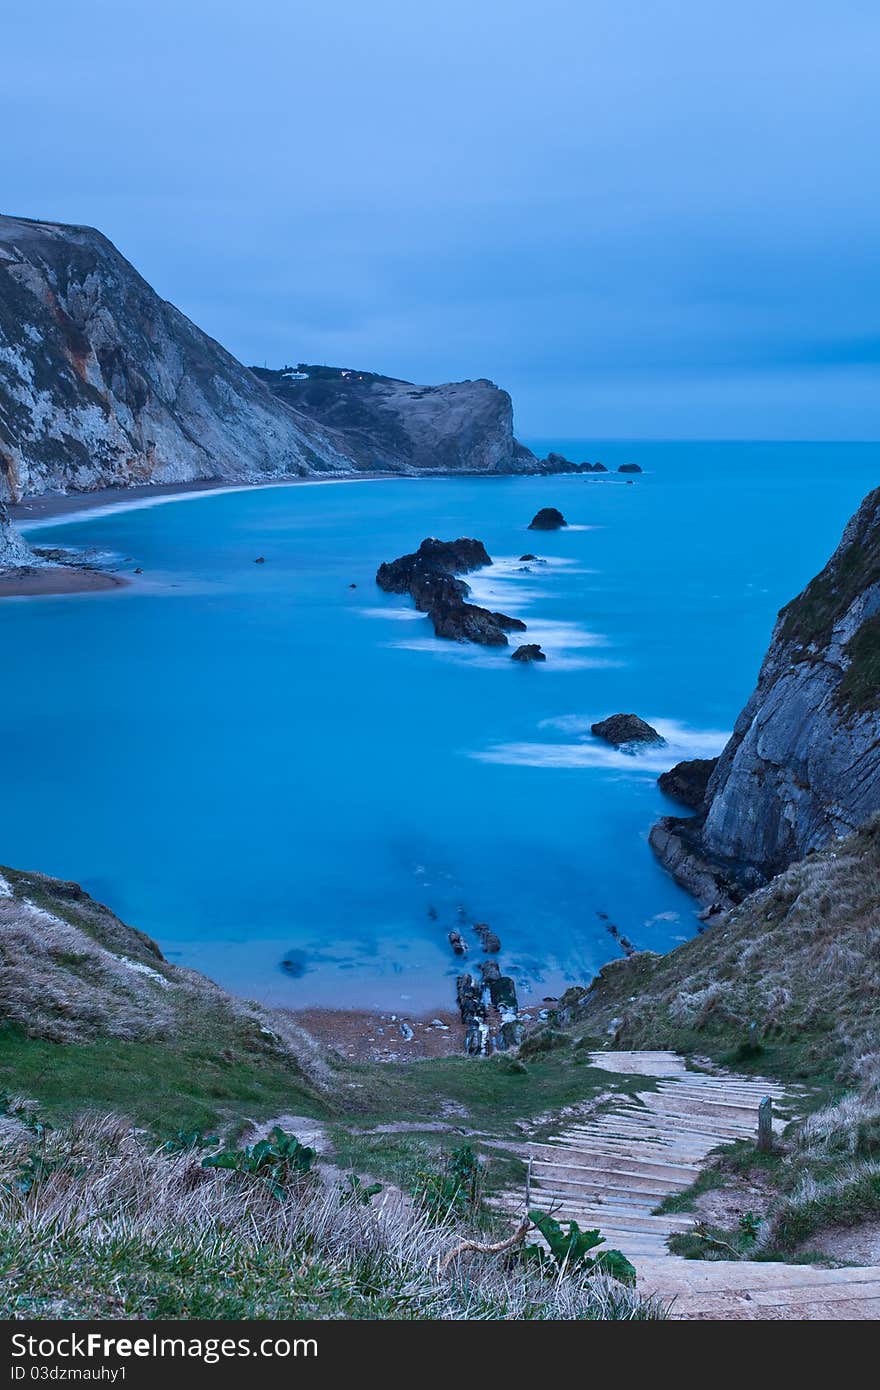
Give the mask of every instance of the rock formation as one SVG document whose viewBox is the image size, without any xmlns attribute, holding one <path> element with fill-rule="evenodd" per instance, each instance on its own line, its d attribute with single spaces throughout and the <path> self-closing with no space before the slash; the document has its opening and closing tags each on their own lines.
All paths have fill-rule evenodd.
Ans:
<svg viewBox="0 0 880 1390">
<path fill-rule="evenodd" d="M 624 463 L 624 464 L 619 465 L 617 472 L 624 474 L 639 474 L 642 472 L 642 468 L 636 463 Z"/>
<path fill-rule="evenodd" d="M 568 525 L 563 515 L 557 508 L 547 507 L 539 510 L 528 525 L 530 530 L 556 530 Z"/>
<path fill-rule="evenodd" d="M 373 374 L 309 367 L 305 373 L 250 371 L 169 303 L 161 299 L 106 237 L 92 228 L 0 216 L 0 500 L 14 500 L 47 492 L 90 491 L 99 488 L 210 479 L 249 481 L 379 469 L 409 473 L 549 471 L 513 437 L 511 397 L 485 379 L 425 388 Z"/>
<path fill-rule="evenodd" d="M 544 662 L 548 659 L 539 644 L 530 643 L 521 645 L 512 654 L 511 659 L 523 663 Z"/>
<path fill-rule="evenodd" d="M 533 454 L 513 437 L 513 407 L 509 394 L 486 379 L 424 386 L 360 370 L 300 364 L 299 368 L 274 371 L 254 367 L 253 372 L 279 400 L 317 428 L 343 439 L 346 453 L 357 469 L 412 473 L 510 473 L 539 471 L 539 463 Z"/>
<path fill-rule="evenodd" d="M 665 741 L 655 729 L 637 715 L 631 714 L 616 714 L 591 725 L 591 732 L 596 736 L 617 747 L 625 748 L 632 745 L 645 744 L 663 744 Z"/>
<path fill-rule="evenodd" d="M 696 810 L 702 808 L 709 780 L 718 760 L 714 759 L 697 759 L 683 761 L 658 777 L 658 785 L 665 794 Z"/>
<path fill-rule="evenodd" d="M 416 551 L 380 565 L 375 580 L 385 592 L 409 593 L 419 610 L 428 613 L 436 635 L 447 639 L 493 646 L 508 645 L 507 631 L 526 631 L 526 625 L 521 620 L 465 602 L 470 590 L 466 582 L 456 576 L 493 563 L 482 542 L 468 538 L 447 542 L 428 537 Z"/>
<path fill-rule="evenodd" d="M 880 491 L 871 492 L 846 528 L 839 546 L 822 572 L 780 613 L 758 681 L 709 780 L 704 809 L 693 819 L 666 817 L 652 831 L 651 842 L 663 863 L 704 902 L 734 900 L 807 854 L 860 827 L 880 806 Z"/>
<path fill-rule="evenodd" d="M 6 506 L 0 501 L 0 570 L 25 567 L 37 564 L 37 559 L 10 520 Z"/>
</svg>

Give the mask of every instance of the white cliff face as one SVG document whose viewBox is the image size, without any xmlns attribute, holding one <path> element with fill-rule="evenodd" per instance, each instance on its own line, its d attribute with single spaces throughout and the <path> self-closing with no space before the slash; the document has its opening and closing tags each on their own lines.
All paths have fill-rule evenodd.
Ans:
<svg viewBox="0 0 880 1390">
<path fill-rule="evenodd" d="M 533 456 L 513 439 L 510 397 L 487 381 L 428 388 L 377 378 L 384 383 L 365 409 L 362 400 L 336 411 L 272 388 L 271 373 L 260 379 L 154 292 L 109 241 L 94 229 L 0 217 L 0 497 L 13 500 L 49 491 L 86 491 L 105 486 L 176 482 L 207 478 L 245 481 L 382 468 L 398 471 L 520 471 L 536 466 Z"/>
<path fill-rule="evenodd" d="M 36 564 L 36 558 L 11 522 L 4 504 L 0 501 L 0 570 L 19 568 Z"/>
<path fill-rule="evenodd" d="M 161 300 L 104 236 L 93 230 L 0 217 L 0 495 L 14 499 L 47 491 L 90 490 L 100 486 L 181 481 L 211 477 L 242 479 L 350 470 L 352 462 L 330 437 L 277 400 L 249 371 L 169 304 Z"/>
<path fill-rule="evenodd" d="M 705 878 L 706 863 L 749 886 L 780 871 L 796 859 L 861 826 L 880 806 L 880 488 L 866 498 L 825 569 L 781 612 L 754 692 L 743 712 L 710 780 L 703 815 L 689 821 L 666 817 L 651 835 L 654 847 L 673 872 L 705 901 L 715 891 Z"/>
</svg>

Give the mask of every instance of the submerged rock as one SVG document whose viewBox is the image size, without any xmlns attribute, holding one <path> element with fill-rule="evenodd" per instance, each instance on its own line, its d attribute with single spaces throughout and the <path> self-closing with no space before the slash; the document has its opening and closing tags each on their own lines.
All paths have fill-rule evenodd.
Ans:
<svg viewBox="0 0 880 1390">
<path fill-rule="evenodd" d="M 557 508 L 547 507 L 539 510 L 530 523 L 528 529 L 539 530 L 553 530 L 562 528 L 568 525 L 563 515 Z"/>
<path fill-rule="evenodd" d="M 640 744 L 664 745 L 665 741 L 655 729 L 637 715 L 619 713 L 591 725 L 591 732 L 596 736 L 617 747 Z"/>
<path fill-rule="evenodd" d="M 705 799 L 708 783 L 718 761 L 718 758 L 685 760 L 658 776 L 658 785 L 665 794 L 696 810 L 701 808 Z"/>
<path fill-rule="evenodd" d="M 485 923 L 474 923 L 474 930 L 478 937 L 485 953 L 496 953 L 500 951 L 501 945 L 500 939 L 494 931 Z"/>
<path fill-rule="evenodd" d="M 457 929 L 453 929 L 448 934 L 448 940 L 455 954 L 461 956 L 466 955 L 468 947 L 461 934 Z"/>
<path fill-rule="evenodd" d="M 524 663 L 537 662 L 543 662 L 547 660 L 546 655 L 539 644 L 524 644 L 516 649 L 512 654 L 511 659 L 517 661 Z"/>
<path fill-rule="evenodd" d="M 536 561 L 538 557 L 531 553 L 527 553 L 519 556 L 520 562 L 531 562 Z"/>
</svg>

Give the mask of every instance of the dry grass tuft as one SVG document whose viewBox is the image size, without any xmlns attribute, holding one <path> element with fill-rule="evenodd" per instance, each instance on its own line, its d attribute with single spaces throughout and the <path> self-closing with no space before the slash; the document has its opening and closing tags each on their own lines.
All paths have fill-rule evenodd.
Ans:
<svg viewBox="0 0 880 1390">
<path fill-rule="evenodd" d="M 452 1220 L 438 1221 L 402 1202 L 364 1206 L 345 1200 L 315 1174 L 306 1176 L 279 1201 L 264 1179 L 201 1166 L 198 1150 L 169 1155 L 151 1149 L 119 1118 L 91 1119 L 39 1137 L 23 1126 L 0 1141 L 0 1315 L 7 1317 L 410 1318 L 476 1319 L 640 1319 L 662 1317 L 662 1311 L 623 1286 L 603 1278 L 546 1279 L 486 1257 L 462 1258 L 450 1278 L 439 1273 L 441 1257 L 467 1233 Z"/>
</svg>

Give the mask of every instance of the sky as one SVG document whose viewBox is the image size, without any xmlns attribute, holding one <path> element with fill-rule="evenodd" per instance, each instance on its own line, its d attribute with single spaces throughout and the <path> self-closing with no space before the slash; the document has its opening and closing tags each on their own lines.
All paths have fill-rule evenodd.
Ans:
<svg viewBox="0 0 880 1390">
<path fill-rule="evenodd" d="M 873 439 L 880 437 L 880 196 L 878 192 L 880 5 L 871 0 L 383 0 L 319 4 L 290 0 L 42 0 L 38 6 L 4 6 L 0 204 L 4 213 L 99 226 L 162 294 L 249 365 L 320 362 L 362 367 L 424 383 L 487 376 L 511 390 L 521 437 Z"/>
</svg>

